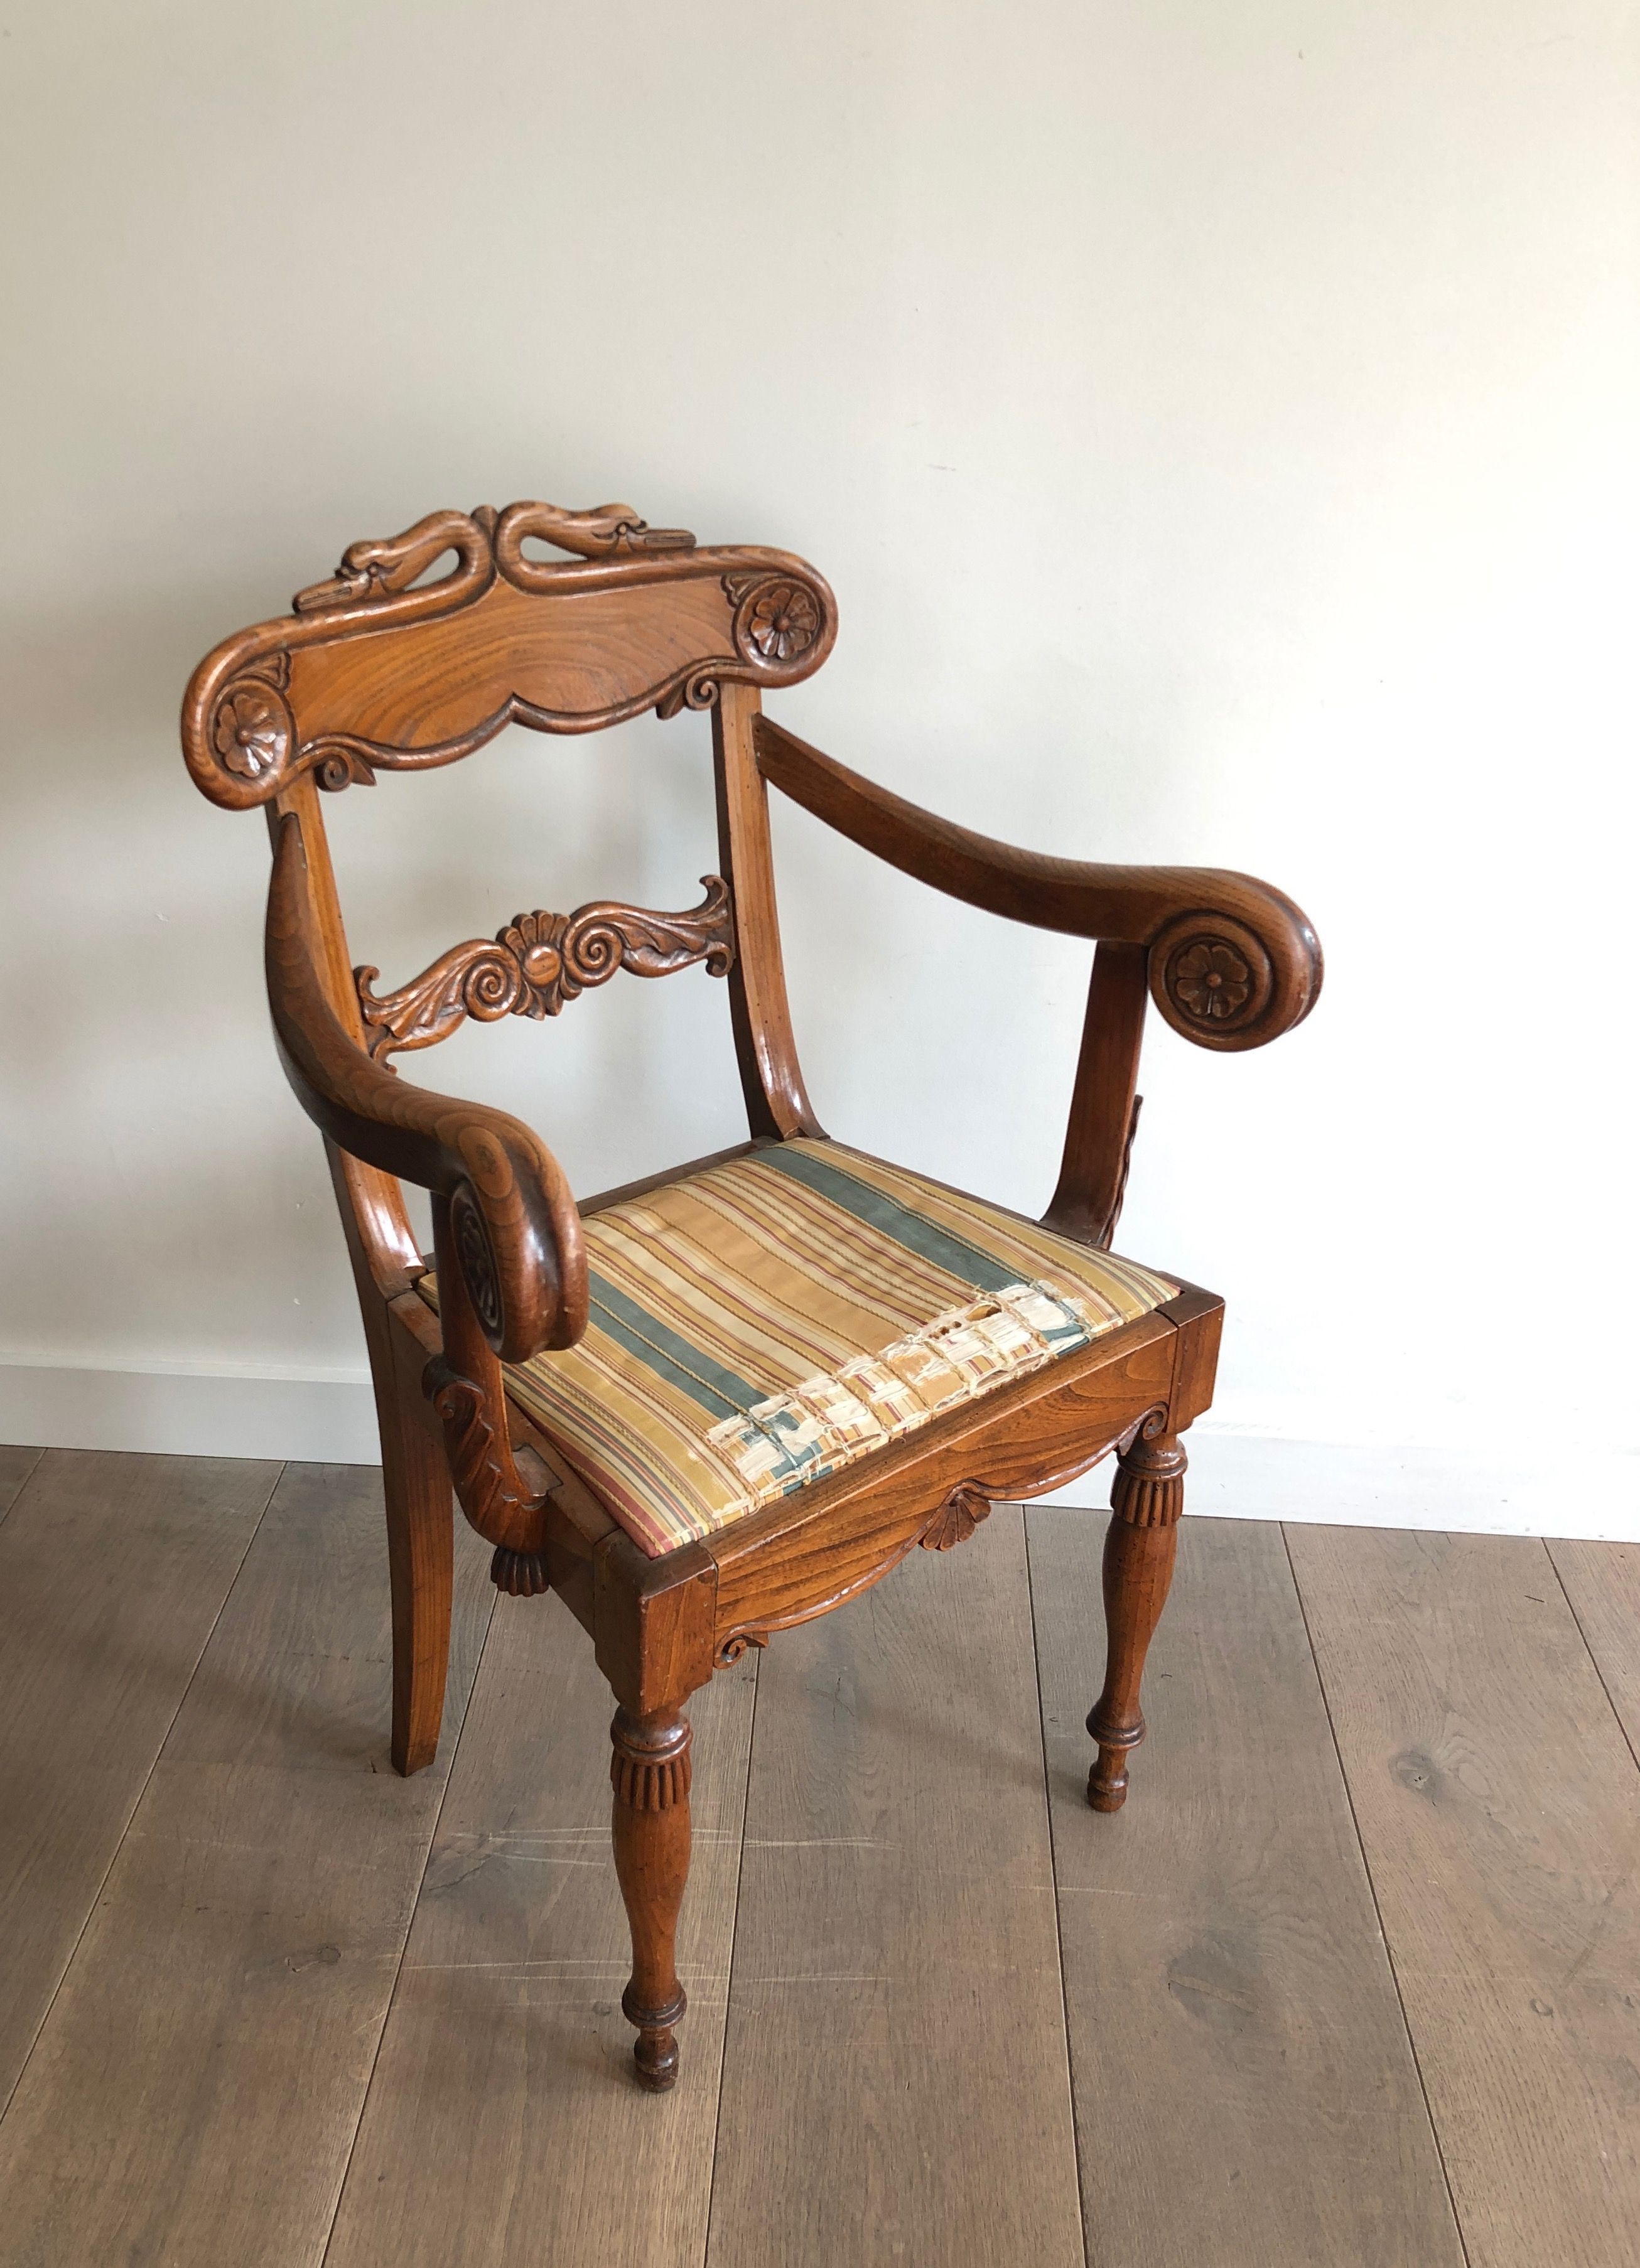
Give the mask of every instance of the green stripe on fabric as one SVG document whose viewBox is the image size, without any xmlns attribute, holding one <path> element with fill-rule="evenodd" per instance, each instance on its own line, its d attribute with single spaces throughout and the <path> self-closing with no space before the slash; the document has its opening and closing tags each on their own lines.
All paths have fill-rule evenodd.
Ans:
<svg viewBox="0 0 1640 2268">
<path fill-rule="evenodd" d="M 755 1151 L 748 1163 L 769 1167 L 802 1182 L 889 1238 L 975 1288 L 993 1294 L 1021 1282 L 1020 1270 L 1000 1262 L 882 1191 L 807 1152 L 772 1145 Z"/>
<path fill-rule="evenodd" d="M 628 1352 L 717 1418 L 745 1414 L 754 1403 L 765 1399 L 769 1389 L 750 1385 L 678 1334 L 596 1271 L 589 1271 L 589 1287 L 601 1328 Z"/>
</svg>

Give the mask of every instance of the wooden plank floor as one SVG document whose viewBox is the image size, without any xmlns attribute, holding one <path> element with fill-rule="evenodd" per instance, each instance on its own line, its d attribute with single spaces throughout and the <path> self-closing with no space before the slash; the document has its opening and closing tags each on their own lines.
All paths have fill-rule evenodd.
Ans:
<svg viewBox="0 0 1640 2268">
<path fill-rule="evenodd" d="M 916 1551 L 891 1582 L 772 1643 L 760 1674 L 708 2261 L 713 2268 L 797 2261 L 941 2268 L 956 2260 L 1081 2268 L 1075 2146 L 1023 1524 L 1017 1509 L 999 1506 L 968 1550 L 947 1556 Z"/>
<path fill-rule="evenodd" d="M 1279 1526 L 1203 1520 L 1185 1528 L 1172 1594 L 1146 1670 L 1148 1738 L 1132 1765 L 1134 1794 L 1114 1819 L 1094 1814 L 1084 1800 L 1090 1745 L 1083 1723 L 1098 1661 L 1101 1580 L 1090 1514 L 1046 1506 L 1031 1514 L 1032 1575 L 1083 2182 L 1095 2258 L 1191 2267 L 1216 2261 L 1351 2263 L 1351 2268 L 1462 2268 L 1443 2169 L 1378 1925 Z"/>
<path fill-rule="evenodd" d="M 607 1854 L 607 1698 L 583 1637 L 555 1602 L 493 1601 L 476 1541 L 462 1535 L 454 1675 L 438 1765 L 409 1784 L 384 1771 L 388 1672 L 378 1476 L 367 1470 L 14 1451 L 0 1455 L 0 2268 L 164 2260 L 169 2268 L 571 2268 L 940 2264 L 940 2268 L 1534 2268 L 1640 2258 L 1640 1552 L 1629 1547 L 1190 1521 L 1146 1689 L 1150 1729 L 1121 1815 L 1087 1810 L 1082 1715 L 1099 1682 L 1098 1513 L 1001 1508 L 957 1554 L 919 1555 L 873 1594 L 746 1658 L 696 1700 L 696 1859 L 679 1954 L 691 1999 L 680 2088 L 657 2101 L 627 2082 L 623 1920 Z"/>
</svg>

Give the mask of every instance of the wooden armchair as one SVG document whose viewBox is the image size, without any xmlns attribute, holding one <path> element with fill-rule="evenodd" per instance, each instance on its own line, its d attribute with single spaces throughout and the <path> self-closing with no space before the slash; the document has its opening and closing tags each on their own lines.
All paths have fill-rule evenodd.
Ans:
<svg viewBox="0 0 1640 2268">
<path fill-rule="evenodd" d="M 1110 1254 L 1138 1108 L 1135 1080 L 1147 992 L 1176 1032 L 1212 1049 L 1258 1047 L 1301 1020 L 1319 990 L 1321 953 L 1303 913 L 1278 891 L 1230 871 L 1087 865 L 1011 849 L 942 821 L 871 784 L 760 715 L 760 690 L 807 678 L 831 651 L 837 612 L 828 585 L 800 558 L 651 528 L 624 505 L 582 512 L 523 504 L 429 516 L 397 539 L 352 545 L 335 576 L 209 655 L 187 691 L 182 747 L 200 790 L 227 809 L 265 808 L 274 844 L 265 955 L 276 1039 L 296 1097 L 323 1132 L 362 1307 L 380 1423 L 394 1620 L 393 1761 L 406 1774 L 432 1759 L 440 1727 L 450 1622 L 454 1495 L 493 1549 L 493 1580 L 516 1596 L 556 1590 L 587 1631 L 613 1691 L 614 1854 L 634 1944 L 624 2006 L 646 2085 L 673 2083 L 683 2010 L 673 1946 L 690 1857 L 690 1694 L 745 1650 L 875 1584 L 914 1546 L 945 1550 L 970 1536 L 994 1501 L 1045 1492 L 1118 1452 L 1104 1571 L 1109 1661 L 1091 1715 L 1093 1808 L 1119 1808 L 1142 1725 L 1140 1676 L 1171 1577 L 1186 1457 L 1178 1437 L 1210 1400 L 1223 1309 L 1217 1297 Z M 865 848 L 943 892 L 1013 919 L 1097 941 L 1059 1188 L 1039 1225 L 828 1140 L 803 1090 L 784 988 L 765 799 L 770 783 Z M 646 710 L 711 711 L 722 871 L 691 911 L 659 914 L 614 902 L 520 916 L 494 939 L 460 943 L 396 990 L 349 962 L 319 794 L 465 758 L 514 721 L 544 732 L 588 732 Z M 543 1140 L 509 1115 L 410 1085 L 387 1058 L 439 1041 L 467 1017 L 546 1016 L 622 968 L 651 977 L 698 962 L 726 979 L 751 1138 L 737 1148 L 579 1204 Z M 404 1178 L 432 1192 L 433 1268 L 416 1248 L 399 1186 Z"/>
</svg>

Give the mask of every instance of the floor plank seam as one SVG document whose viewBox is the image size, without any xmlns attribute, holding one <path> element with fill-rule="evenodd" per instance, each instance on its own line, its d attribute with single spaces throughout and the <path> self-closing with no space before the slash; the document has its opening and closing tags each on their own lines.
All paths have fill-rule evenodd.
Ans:
<svg viewBox="0 0 1640 2268">
<path fill-rule="evenodd" d="M 145 1797 L 223 1616 L 242 1575 L 248 1557 L 286 1469 L 285 1461 L 279 1461 L 262 1506 L 247 1535 L 244 1549 L 200 1646 L 197 1655 L 139 1787 L 136 1791 L 122 1828 L 89 1901 L 74 1942 L 0 2111 L 0 2124 L 9 2116 L 82 1947 L 86 1933 L 115 1869 L 134 1822 Z M 44 1451 L 28 1476 L 31 1481 L 44 1460 Z"/>
<path fill-rule="evenodd" d="M 454 1775 L 458 1756 L 493 1627 L 497 1594 L 492 1586 L 482 1638 L 455 1732 L 444 1782 L 433 1815 L 413 1896 L 410 1903 L 405 1932 L 366 2080 L 360 2091 L 353 2132 L 336 2186 L 318 2268 L 322 2268 L 329 2260 L 346 2186 L 405 1967 L 405 1958 L 415 1924 L 444 1808 Z"/>
<path fill-rule="evenodd" d="M 1333 1717 L 1332 1702 L 1315 1643 L 1307 1606 L 1292 1553 L 1287 1522 L 1280 1522 L 1282 1536 L 1352 1823 L 1403 2026 L 1447 2195 L 1454 2231 L 1466 2268 L 1472 2268 L 1471 2257 L 1438 2124 L 1436 2120 L 1415 2036 L 1411 2026 L 1394 1952 L 1384 1920 L 1381 1905 Z"/>
<path fill-rule="evenodd" d="M 9 1503 L 0 1509 L 0 1527 L 4 1525 L 31 1484 L 47 1453 L 44 1449 L 35 1450 L 33 1462 L 29 1465 L 19 1481 Z"/>
<path fill-rule="evenodd" d="M 1626 1723 L 1566 1584 L 1548 1540 L 1540 1539 L 1574 1623 L 1631 1757 L 1640 1771 L 1640 1752 L 1636 1752 Z"/>
<path fill-rule="evenodd" d="M 1055 1935 L 1067 2087 L 1071 2110 L 1071 2131 L 1077 2188 L 1078 2221 L 1084 2268 L 1088 2268 L 1088 2201 L 1084 2187 L 1080 2130 L 1076 2114 L 1075 2080 L 1063 1941 L 1063 1920 L 1060 1897 L 1057 1845 L 1052 1794 L 1031 1544 L 1031 1518 L 1025 1506 L 1020 1507 L 1025 1564 L 1033 1674 L 1038 1699 L 1038 1718 L 1043 1766 L 1043 1794 L 1048 1829 Z"/>
<path fill-rule="evenodd" d="M 725 1986 L 724 2017 L 720 2043 L 716 2103 L 713 2118 L 712 2165 L 708 2175 L 707 2211 L 701 2257 L 702 2268 L 710 2261 L 713 2213 L 715 2206 L 717 2166 L 732 2007 L 735 1949 L 747 1840 L 746 1829 L 753 1757 L 756 1749 L 758 1704 L 761 1689 L 761 1662 L 755 1659 L 751 1719 L 748 1731 L 741 1815 L 741 1840 L 736 1868 L 733 1919 L 729 1937 L 728 1970 Z"/>
</svg>

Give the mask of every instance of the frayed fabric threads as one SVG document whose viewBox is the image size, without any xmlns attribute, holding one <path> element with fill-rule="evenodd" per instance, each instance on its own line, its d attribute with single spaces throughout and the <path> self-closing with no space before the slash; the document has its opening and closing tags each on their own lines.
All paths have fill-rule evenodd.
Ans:
<svg viewBox="0 0 1640 2268">
<path fill-rule="evenodd" d="M 728 1455 L 743 1483 L 761 1503 L 787 1494 L 1006 1380 L 1040 1368 L 1058 1355 L 1090 1343 L 1096 1333 L 1075 1295 L 1039 1281 L 1022 1281 L 969 1304 L 947 1310 L 911 1336 L 803 1382 L 788 1395 L 769 1398 L 713 1426 L 705 1439 Z"/>
</svg>

